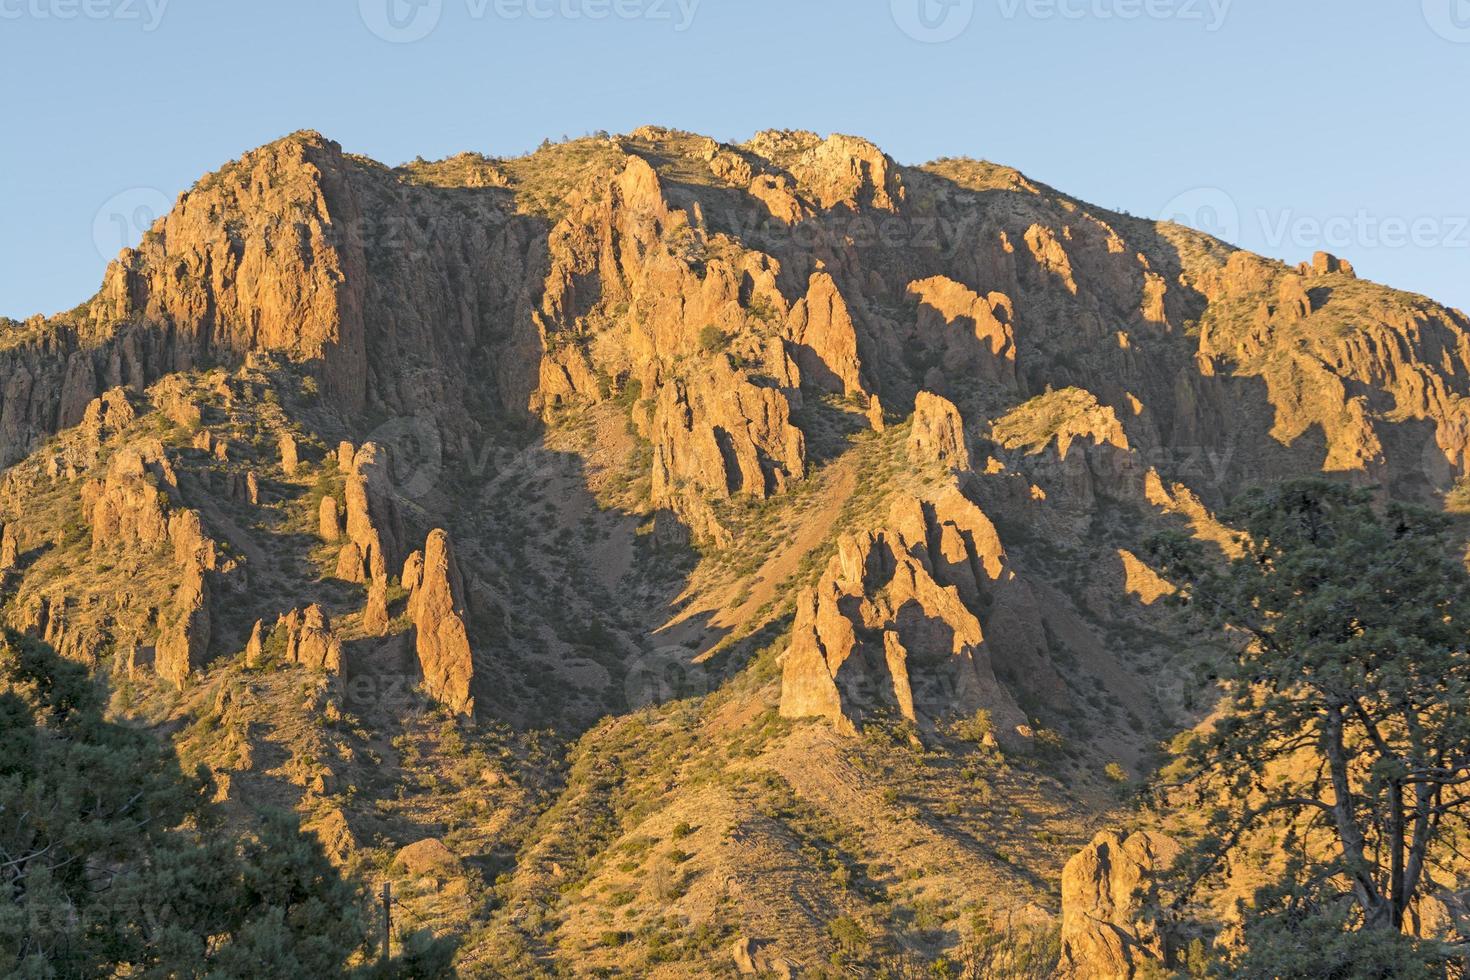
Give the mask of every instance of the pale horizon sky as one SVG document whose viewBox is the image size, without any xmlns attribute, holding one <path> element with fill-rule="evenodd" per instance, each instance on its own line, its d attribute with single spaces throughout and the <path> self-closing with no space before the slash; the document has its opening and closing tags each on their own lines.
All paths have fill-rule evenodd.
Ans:
<svg viewBox="0 0 1470 980">
<path fill-rule="evenodd" d="M 1099 206 L 1194 224 L 1254 251 L 1296 263 L 1321 248 L 1353 261 L 1360 275 L 1470 310 L 1470 210 L 1465 177 L 1470 152 L 1470 0 L 1348 0 L 664 0 L 261 0 L 236 6 L 202 0 L 0 0 L 0 77 L 7 93 L 7 139 L 0 144 L 0 314 L 18 317 L 67 309 L 94 294 L 107 261 L 199 177 L 255 146 L 306 127 L 387 164 L 474 150 L 496 156 L 522 154 L 546 139 L 663 124 L 735 141 L 768 127 L 864 135 L 906 165 L 951 155 L 989 158 Z"/>
</svg>

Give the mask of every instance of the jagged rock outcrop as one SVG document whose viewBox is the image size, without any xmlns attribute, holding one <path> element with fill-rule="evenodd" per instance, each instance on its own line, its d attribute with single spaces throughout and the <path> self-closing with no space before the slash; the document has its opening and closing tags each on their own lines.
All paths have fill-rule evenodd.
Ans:
<svg viewBox="0 0 1470 980">
<path fill-rule="evenodd" d="M 245 666 L 253 668 L 261 665 L 263 658 L 264 632 L 263 621 L 258 619 L 254 623 L 244 653 Z"/>
<path fill-rule="evenodd" d="M 295 476 L 300 461 L 298 440 L 289 432 L 281 432 L 278 437 L 278 447 L 282 471 L 288 476 Z"/>
<path fill-rule="evenodd" d="M 335 574 L 337 578 L 350 582 L 367 582 L 370 577 L 361 546 L 353 541 L 346 541 L 338 552 Z"/>
<path fill-rule="evenodd" d="M 1356 278 L 1355 270 L 1351 263 L 1332 254 L 1322 251 L 1317 251 L 1311 261 L 1301 263 L 1300 270 L 1303 275 L 1319 275 L 1340 274 L 1352 278 Z"/>
<path fill-rule="evenodd" d="M 51 646 L 64 658 L 95 667 L 106 639 L 100 632 L 81 621 L 85 603 L 59 592 L 51 595 L 30 595 L 17 607 L 12 607 L 10 619 L 13 627 L 40 639 Z"/>
<path fill-rule="evenodd" d="M 945 372 L 953 376 L 980 378 L 1010 387 L 1016 385 L 1016 346 L 1013 303 L 1003 294 L 993 291 L 987 296 L 978 295 L 968 287 L 945 276 L 935 276 L 909 283 L 906 292 L 916 305 L 915 327 L 917 342 L 940 358 Z"/>
<path fill-rule="evenodd" d="M 676 379 L 659 392 L 653 419 L 654 464 L 652 490 L 654 505 L 676 507 L 686 485 L 703 495 L 719 498 L 740 494 L 763 498 L 782 492 L 790 480 L 801 479 L 805 472 L 805 441 L 802 432 L 790 422 L 790 402 L 780 389 L 756 386 L 721 357 L 715 359 L 706 373 L 686 379 Z"/>
<path fill-rule="evenodd" d="M 362 623 L 363 629 L 371 635 L 381 636 L 387 633 L 390 620 L 387 599 L 386 585 L 381 582 L 374 582 L 369 587 Z"/>
<path fill-rule="evenodd" d="M 199 669 L 207 662 L 212 626 L 209 585 L 204 570 L 195 564 L 185 568 L 182 580 L 161 622 L 155 650 L 154 668 L 159 677 L 181 687 Z"/>
<path fill-rule="evenodd" d="M 95 447 L 128 429 L 136 419 L 136 413 L 124 387 L 117 387 L 108 390 L 91 401 L 88 405 L 79 426 L 85 442 Z"/>
<path fill-rule="evenodd" d="M 825 390 L 840 394 L 859 394 L 863 392 L 857 333 L 849 310 L 831 275 L 823 270 L 812 274 L 805 295 L 793 305 L 790 315 L 790 335 L 794 353 L 803 381 Z"/>
<path fill-rule="evenodd" d="M 5 572 L 15 568 L 18 563 L 20 550 L 19 537 L 15 524 L 11 522 L 4 525 L 3 529 L 0 533 L 0 572 Z"/>
<path fill-rule="evenodd" d="M 970 607 L 995 594 L 997 584 L 1010 577 L 997 533 L 983 513 L 956 490 L 932 500 L 901 498 L 895 502 L 885 528 L 840 537 L 837 549 L 818 585 L 799 594 L 791 642 L 784 656 L 780 713 L 785 717 L 824 717 L 846 733 L 854 733 L 867 715 L 887 710 L 912 721 L 931 723 L 941 717 L 971 714 L 982 707 L 991 711 L 999 728 L 1013 730 L 1025 720 L 1007 691 L 997 682 L 981 623 Z"/>
<path fill-rule="evenodd" d="M 474 706 L 473 692 L 474 664 L 466 626 L 465 588 L 447 533 L 441 529 L 436 529 L 428 535 L 423 551 L 422 573 L 409 598 L 408 613 L 415 626 L 415 648 L 427 693 L 455 713 L 471 714 Z"/>
<path fill-rule="evenodd" d="M 908 453 L 911 461 L 922 464 L 936 462 L 944 464 L 955 470 L 966 470 L 970 468 L 970 460 L 963 418 L 954 404 L 942 397 L 922 390 L 916 397 L 911 433 L 908 442 Z"/>
<path fill-rule="evenodd" d="M 385 581 L 390 567 L 397 567 L 401 559 L 399 545 L 403 532 L 385 452 L 373 443 L 367 443 L 355 451 L 345 482 L 345 520 L 343 532 L 348 542 L 339 561 L 339 576 L 352 581 Z M 348 552 L 349 547 L 355 547 L 361 570 L 351 575 L 355 567 Z"/>
<path fill-rule="evenodd" d="M 253 506 L 260 504 L 260 486 L 258 477 L 253 469 L 242 473 L 232 474 L 226 491 L 229 498 L 237 502 Z"/>
<path fill-rule="evenodd" d="M 423 552 L 415 549 L 405 560 L 401 574 L 400 583 L 403 589 L 412 592 L 417 588 L 422 579 L 424 564 Z"/>
<path fill-rule="evenodd" d="M 214 540 L 206 534 L 199 512 L 189 507 L 172 511 L 168 516 L 167 535 L 173 549 L 174 561 L 181 567 L 195 565 L 207 571 L 216 571 L 220 565 L 217 546 Z"/>
<path fill-rule="evenodd" d="M 1099 493 L 1115 498 L 1138 499 L 1143 477 L 1140 461 L 1114 408 L 1103 404 L 1090 392 L 1073 387 L 1040 394 L 992 422 L 990 435 L 999 454 L 1013 467 L 1030 471 L 1043 491 L 1057 499 L 1079 528 L 1089 522 L 1094 500 Z"/>
<path fill-rule="evenodd" d="M 162 548 L 168 539 L 169 490 L 177 489 L 177 477 L 160 444 L 155 441 L 145 441 L 119 450 L 111 459 L 104 477 L 86 484 L 82 489 L 83 509 L 92 530 L 93 550 L 139 549 L 146 551 Z"/>
<path fill-rule="evenodd" d="M 190 368 L 217 352 L 240 355 L 257 348 L 284 350 L 320 365 L 325 391 L 347 411 L 363 405 L 367 377 L 363 307 L 366 278 L 360 238 L 336 236 L 331 228 L 361 228 L 362 217 L 339 145 L 312 133 L 302 133 L 255 150 L 180 196 L 174 208 L 155 225 L 137 249 L 125 249 L 109 267 L 91 317 L 97 325 L 134 319 L 173 325 L 174 369 Z"/>
<path fill-rule="evenodd" d="M 1088 846 L 1069 859 L 1062 876 L 1061 976 L 1078 980 L 1130 980 L 1147 967 L 1163 965 L 1171 951 L 1157 915 L 1161 912 L 1157 878 L 1176 860 L 1182 849 L 1169 837 L 1153 832 L 1137 832 L 1125 838 L 1111 830 L 1098 833 Z"/>
<path fill-rule="evenodd" d="M 342 530 L 337 501 L 331 495 L 323 496 L 319 509 L 318 533 L 322 540 L 329 543 L 337 541 L 341 535 Z"/>
<path fill-rule="evenodd" d="M 341 642 L 333 630 L 326 614 L 319 605 L 314 604 L 301 611 L 294 609 L 280 617 L 275 628 L 283 632 L 285 661 L 313 669 L 339 674 L 343 667 Z"/>
<path fill-rule="evenodd" d="M 812 197 L 821 208 L 828 209 L 841 205 L 885 211 L 896 211 L 907 197 L 899 166 L 872 143 L 857 137 L 835 134 L 813 145 L 793 163 L 791 169 L 802 189 Z"/>
</svg>

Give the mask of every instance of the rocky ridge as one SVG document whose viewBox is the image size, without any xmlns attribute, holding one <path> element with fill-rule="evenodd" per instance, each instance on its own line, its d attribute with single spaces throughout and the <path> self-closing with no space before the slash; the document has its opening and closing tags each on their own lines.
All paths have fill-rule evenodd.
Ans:
<svg viewBox="0 0 1470 980">
<path fill-rule="evenodd" d="M 810 963 L 920 948 L 930 958 L 955 952 L 945 928 L 896 933 L 894 906 L 983 933 L 1007 915 L 1059 930 L 1067 969 L 1129 970 L 1168 951 L 1132 926 L 1135 887 L 1161 859 L 1155 842 L 1091 840 L 1118 804 L 1103 763 L 1140 778 L 1156 741 L 1195 722 L 1208 703 L 1208 661 L 1160 600 L 1171 588 L 1140 558 L 1147 533 L 1173 525 L 1228 549 L 1213 509 L 1245 484 L 1324 471 L 1407 500 L 1449 502 L 1469 463 L 1470 324 L 1460 312 L 1364 281 L 1332 255 L 1289 268 L 1185 229 L 1099 210 L 992 164 L 960 159 L 907 168 L 855 137 L 767 131 L 740 145 L 649 127 L 555 145 L 514 161 L 465 156 L 389 169 L 304 132 L 253 151 L 204 179 L 110 267 L 95 298 L 51 320 L 5 321 L 0 351 L 0 562 L 7 620 L 114 677 L 120 709 L 164 726 L 212 721 L 179 737 L 234 784 L 312 814 L 344 862 L 362 850 L 444 839 L 465 859 L 416 900 L 461 932 L 466 913 L 450 880 L 506 868 L 495 908 L 469 929 L 465 957 L 658 970 L 662 964 Z M 711 939 L 660 960 L 662 909 Z M 1058 829 L 1008 842 L 1015 866 L 988 844 L 1024 818 Z M 845 918 L 871 939 L 860 951 L 837 946 L 828 925 Z M 1026 901 L 997 909 L 983 896 L 1003 887 Z M 374 756 L 392 776 L 381 786 L 362 775 Z M 1062 878 L 1060 904 L 1035 882 Z"/>
</svg>

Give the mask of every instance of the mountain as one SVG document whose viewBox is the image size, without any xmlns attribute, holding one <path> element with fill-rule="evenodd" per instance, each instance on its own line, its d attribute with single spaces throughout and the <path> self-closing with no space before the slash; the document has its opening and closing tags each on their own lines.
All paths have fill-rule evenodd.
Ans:
<svg viewBox="0 0 1470 980">
<path fill-rule="evenodd" d="M 1245 486 L 1322 472 L 1395 498 L 1456 509 L 1470 448 L 1470 324 L 1461 312 L 1357 278 L 1348 262 L 1321 253 L 1291 268 L 1182 227 L 1098 209 L 994 164 L 955 158 L 909 168 L 857 137 L 766 131 L 739 145 L 653 127 L 553 144 L 514 160 L 467 154 L 390 169 L 306 131 L 257 149 L 204 178 L 109 268 L 95 297 L 59 317 L 0 322 L 0 548 L 6 620 L 108 679 L 115 715 L 149 726 L 215 773 L 227 811 L 296 808 L 348 873 L 394 884 L 403 921 L 458 934 L 464 974 L 652 975 L 888 967 L 981 956 L 986 935 L 1034 936 L 1034 956 L 1079 975 L 1132 975 L 1156 944 L 1135 921 L 1137 890 L 1169 845 L 1138 822 L 1129 798 L 1158 766 L 1161 744 L 1209 712 L 1216 644 L 1163 601 L 1174 588 L 1142 556 L 1153 533 L 1180 528 L 1228 553 L 1232 537 L 1213 513 Z"/>
</svg>

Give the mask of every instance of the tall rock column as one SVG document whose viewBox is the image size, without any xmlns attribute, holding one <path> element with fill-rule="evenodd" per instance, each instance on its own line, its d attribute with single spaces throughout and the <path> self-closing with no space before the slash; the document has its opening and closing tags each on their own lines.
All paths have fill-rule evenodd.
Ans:
<svg viewBox="0 0 1470 980">
<path fill-rule="evenodd" d="M 447 533 L 440 528 L 428 534 L 423 553 L 421 575 L 409 598 L 408 612 L 415 625 L 417 654 L 424 680 L 424 688 L 430 696 L 458 714 L 472 714 L 474 705 L 472 693 L 473 662 L 465 621 L 464 585 Z"/>
<path fill-rule="evenodd" d="M 187 567 L 165 624 L 160 632 L 155 655 L 155 671 L 162 678 L 181 688 L 190 676 L 205 663 L 211 631 L 209 586 L 203 570 L 195 563 Z"/>
</svg>

